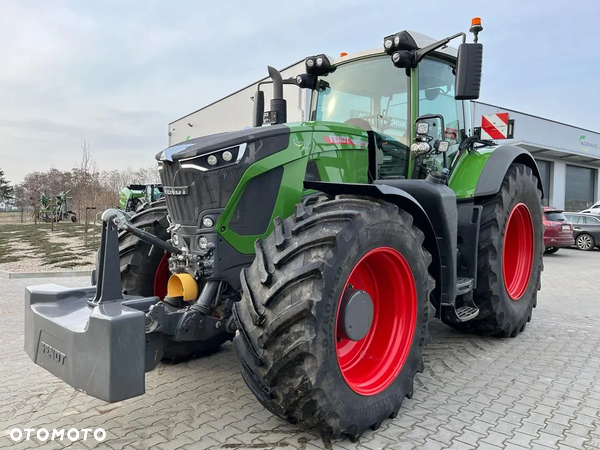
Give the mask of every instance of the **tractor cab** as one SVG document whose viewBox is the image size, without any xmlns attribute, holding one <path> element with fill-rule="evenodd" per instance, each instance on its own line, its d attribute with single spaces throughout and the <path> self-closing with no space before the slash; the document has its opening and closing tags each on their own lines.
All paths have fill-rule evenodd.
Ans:
<svg viewBox="0 0 600 450">
<path fill-rule="evenodd" d="M 449 170 L 461 144 L 470 134 L 470 108 L 465 100 L 478 98 L 482 49 L 481 44 L 467 44 L 463 33 L 438 41 L 414 32 L 403 31 L 384 39 L 384 52 L 366 52 L 332 61 L 324 55 L 306 59 L 307 72 L 319 76 L 311 103 L 311 120 L 341 122 L 357 126 L 374 134 L 373 145 L 375 167 L 371 169 L 377 180 L 395 178 L 424 178 L 433 171 Z M 455 37 L 462 37 L 461 52 L 446 45 Z M 415 125 L 420 122 L 427 124 L 420 136 Z M 318 65 L 307 61 L 324 60 L 321 71 L 315 69 Z M 472 30 L 477 35 L 481 28 L 475 24 Z M 467 87 L 464 83 L 465 79 L 471 80 Z"/>
</svg>

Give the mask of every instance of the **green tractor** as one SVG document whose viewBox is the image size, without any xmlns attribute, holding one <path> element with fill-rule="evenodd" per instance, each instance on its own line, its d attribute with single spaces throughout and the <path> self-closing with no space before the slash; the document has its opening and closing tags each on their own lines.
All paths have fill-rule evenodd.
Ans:
<svg viewBox="0 0 600 450">
<path fill-rule="evenodd" d="M 438 41 L 406 30 L 385 38 L 382 50 L 333 59 L 321 54 L 305 59 L 306 73 L 284 80 L 276 69 L 269 68 L 273 90 L 270 111 L 264 112 L 263 91 L 255 93 L 254 128 L 193 139 L 170 147 L 157 155 L 166 200 L 148 203 L 133 216 L 116 210 L 105 211 L 96 287 L 68 289 L 52 285 L 29 287 L 26 293 L 25 348 L 31 359 L 75 388 L 111 403 L 145 393 L 144 374 L 164 359 L 177 360 L 211 352 L 232 337 L 245 383 L 270 412 L 292 423 L 356 440 L 367 428 L 377 429 L 385 418 L 397 416 L 403 399 L 413 394 L 415 374 L 423 369 L 423 348 L 429 341 L 428 322 L 432 315 L 462 332 L 511 337 L 522 332 L 533 315 L 542 268 L 542 188 L 538 169 L 532 156 L 521 148 L 482 140 L 471 131 L 469 100 L 479 97 L 483 49 L 477 38 L 481 23 L 473 22 L 474 43 L 467 43 L 464 32 Z M 309 121 L 287 124 L 284 84 L 295 84 L 310 91 Z M 457 51 L 447 46 L 452 39 L 462 39 Z"/>
<path fill-rule="evenodd" d="M 143 207 L 144 204 L 154 202 L 164 197 L 163 189 L 161 184 L 130 184 L 130 185 L 122 189 L 119 194 L 119 209 L 120 209 L 126 212 L 134 212 Z"/>
</svg>

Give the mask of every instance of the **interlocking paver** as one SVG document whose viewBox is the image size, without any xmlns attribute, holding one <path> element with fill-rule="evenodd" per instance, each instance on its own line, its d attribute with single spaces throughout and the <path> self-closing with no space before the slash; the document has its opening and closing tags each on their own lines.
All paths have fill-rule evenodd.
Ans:
<svg viewBox="0 0 600 450">
<path fill-rule="evenodd" d="M 32 363 L 22 350 L 22 307 L 24 286 L 49 280 L 0 280 L 0 311 L 3 329 L 0 348 L 3 359 L 0 368 L 0 448 L 39 448 L 37 440 L 14 444 L 7 436 L 12 427 L 104 427 L 108 433 L 104 448 L 124 448 L 168 450 L 214 448 L 359 449 L 501 449 L 600 449 L 600 356 L 596 353 L 600 345 L 600 304 L 593 280 L 600 279 L 600 252 L 562 251 L 546 259 L 543 286 L 533 320 L 522 335 L 514 339 L 501 339 L 459 333 L 436 321 L 430 323 L 432 343 L 424 352 L 425 371 L 416 377 L 414 399 L 404 401 L 397 419 L 385 421 L 379 430 L 367 432 L 357 444 L 346 440 L 325 441 L 318 433 L 299 429 L 275 417 L 258 403 L 242 381 L 232 345 L 227 343 L 218 354 L 176 365 L 161 365 L 146 376 L 146 395 L 115 404 L 107 404 L 75 391 Z M 61 279 L 58 283 L 71 286 L 85 285 L 88 279 Z M 96 448 L 99 444 L 89 440 L 73 444 L 70 448 Z M 67 443 L 54 442 L 45 448 L 63 448 Z"/>
</svg>

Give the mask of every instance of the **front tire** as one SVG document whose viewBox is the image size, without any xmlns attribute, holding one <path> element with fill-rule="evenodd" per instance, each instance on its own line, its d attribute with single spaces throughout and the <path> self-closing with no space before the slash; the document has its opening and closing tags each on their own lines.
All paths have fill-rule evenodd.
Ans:
<svg viewBox="0 0 600 450">
<path fill-rule="evenodd" d="M 435 283 L 427 271 L 432 258 L 422 246 L 425 235 L 413 225 L 412 216 L 391 204 L 357 197 L 338 197 L 334 200 L 319 202 L 313 207 L 297 206 L 295 215 L 283 221 L 276 219 L 274 231 L 269 237 L 256 243 L 256 258 L 252 266 L 242 272 L 243 298 L 234 308 L 240 332 L 233 341 L 242 363 L 242 377 L 262 404 L 274 414 L 292 423 L 307 427 L 315 427 L 332 436 L 347 436 L 356 440 L 367 427 L 377 428 L 386 417 L 395 417 L 404 398 L 412 395 L 414 375 L 422 368 L 422 349 L 428 338 L 428 300 Z M 356 290 L 368 292 L 373 304 L 372 323 L 362 338 L 348 339 L 348 326 L 339 316 L 347 294 Z"/>
<path fill-rule="evenodd" d="M 578 235 L 575 242 L 578 249 L 584 251 L 590 251 L 594 249 L 596 245 L 594 238 L 590 235 L 586 233 L 581 233 L 583 234 Z"/>
<path fill-rule="evenodd" d="M 555 254 L 560 249 L 557 247 L 549 247 L 545 249 L 544 253 L 547 254 Z"/>
<path fill-rule="evenodd" d="M 496 335 L 502 337 L 514 337 L 525 329 L 532 316 L 532 310 L 537 304 L 537 292 L 541 286 L 540 280 L 543 267 L 543 227 L 541 197 L 536 178 L 530 168 L 522 164 L 512 164 L 505 175 L 500 191 L 494 196 L 482 202 L 483 209 L 480 229 L 477 279 L 474 300 L 480 311 L 478 317 L 466 322 L 446 320 L 448 325 L 465 332 Z"/>
</svg>

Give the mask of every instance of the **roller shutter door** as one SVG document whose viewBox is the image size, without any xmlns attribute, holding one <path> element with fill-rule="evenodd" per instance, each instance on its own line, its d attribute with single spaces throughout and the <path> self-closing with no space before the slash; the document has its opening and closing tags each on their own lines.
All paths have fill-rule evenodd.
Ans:
<svg viewBox="0 0 600 450">
<path fill-rule="evenodd" d="M 542 204 L 545 206 L 549 206 L 550 188 L 550 183 L 551 163 L 548 161 L 542 161 L 538 160 L 536 162 L 538 166 L 540 172 L 540 176 L 543 189 L 544 197 L 542 200 Z"/>
<path fill-rule="evenodd" d="M 565 209 L 568 211 L 579 211 L 592 205 L 594 200 L 595 170 L 582 167 L 566 165 L 566 180 Z"/>
</svg>

